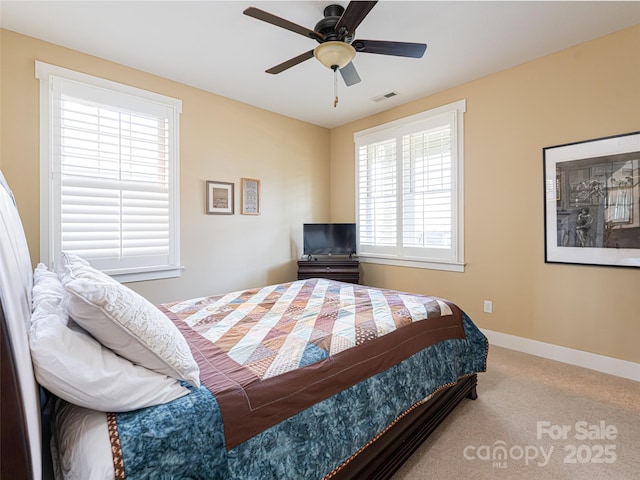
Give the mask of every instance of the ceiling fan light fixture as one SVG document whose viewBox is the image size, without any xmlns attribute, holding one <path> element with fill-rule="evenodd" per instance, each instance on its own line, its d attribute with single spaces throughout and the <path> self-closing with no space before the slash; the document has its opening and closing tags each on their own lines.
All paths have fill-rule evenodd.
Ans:
<svg viewBox="0 0 640 480">
<path fill-rule="evenodd" d="M 356 52 L 355 48 L 350 44 L 340 41 L 328 41 L 317 46 L 314 50 L 314 56 L 326 67 L 330 69 L 341 69 L 351 62 L 355 56 Z"/>
</svg>

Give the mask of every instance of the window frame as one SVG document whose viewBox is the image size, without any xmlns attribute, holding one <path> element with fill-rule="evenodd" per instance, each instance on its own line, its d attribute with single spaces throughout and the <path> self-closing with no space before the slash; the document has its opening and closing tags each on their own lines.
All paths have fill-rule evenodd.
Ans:
<svg viewBox="0 0 640 480">
<path fill-rule="evenodd" d="M 458 272 L 464 272 L 465 263 L 464 258 L 464 114 L 466 110 L 466 100 L 462 99 L 433 109 L 354 133 L 355 171 L 355 210 L 358 229 L 358 255 L 361 262 Z M 372 144 L 383 140 L 398 139 L 401 146 L 403 136 L 438 122 L 438 118 L 452 117 L 452 184 L 452 238 L 451 255 L 446 255 L 449 258 L 417 256 L 411 255 L 412 247 L 397 246 L 392 249 L 381 248 L 376 251 L 363 252 L 360 243 L 360 198 L 359 149 L 363 146 Z M 398 189 L 396 195 L 398 202 L 396 206 L 397 238 L 399 244 L 402 234 L 402 189 Z M 395 162 L 398 176 L 401 183 L 403 163 L 402 149 L 396 148 Z"/>
<path fill-rule="evenodd" d="M 60 256 L 61 237 L 60 226 L 60 184 L 56 179 L 55 168 L 60 166 L 54 160 L 53 131 L 54 97 L 52 79 L 56 77 L 77 82 L 86 86 L 107 90 L 113 93 L 126 95 L 133 104 L 137 101 L 150 102 L 166 107 L 169 112 L 169 181 L 168 185 L 169 205 L 169 260 L 167 264 L 143 267 L 103 269 L 106 273 L 121 282 L 142 281 L 176 277 L 180 276 L 182 268 L 180 264 L 180 157 L 180 115 L 182 111 L 182 101 L 178 99 L 35 60 L 35 76 L 40 82 L 40 261 L 51 269 L 55 269 Z"/>
</svg>

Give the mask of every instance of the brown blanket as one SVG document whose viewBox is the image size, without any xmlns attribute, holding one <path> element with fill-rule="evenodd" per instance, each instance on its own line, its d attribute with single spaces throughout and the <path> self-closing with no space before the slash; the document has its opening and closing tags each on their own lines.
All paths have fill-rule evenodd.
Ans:
<svg viewBox="0 0 640 480">
<path fill-rule="evenodd" d="M 214 395 L 221 409 L 225 431 L 226 447 L 230 449 L 264 430 L 333 395 L 389 368 L 425 348 L 446 339 L 465 338 L 461 310 L 451 303 L 437 298 L 317 279 L 301 281 L 159 306 L 174 321 L 189 343 L 201 371 L 201 381 Z"/>
</svg>

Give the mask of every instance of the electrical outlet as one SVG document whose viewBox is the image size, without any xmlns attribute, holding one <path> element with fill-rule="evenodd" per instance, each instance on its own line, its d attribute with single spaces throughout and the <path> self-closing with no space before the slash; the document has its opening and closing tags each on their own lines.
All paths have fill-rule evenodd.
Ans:
<svg viewBox="0 0 640 480">
<path fill-rule="evenodd" d="M 484 300 L 484 312 L 487 313 L 492 313 L 492 301 L 486 300 Z"/>
</svg>

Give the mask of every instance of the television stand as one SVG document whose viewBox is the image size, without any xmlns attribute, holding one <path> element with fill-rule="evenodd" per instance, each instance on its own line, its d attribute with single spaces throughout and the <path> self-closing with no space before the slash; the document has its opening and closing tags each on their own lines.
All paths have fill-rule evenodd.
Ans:
<svg viewBox="0 0 640 480">
<path fill-rule="evenodd" d="M 298 280 L 302 280 L 312 278 L 322 278 L 350 283 L 359 284 L 359 260 L 354 257 L 336 257 L 328 256 L 312 257 L 306 256 L 298 261 Z"/>
</svg>

